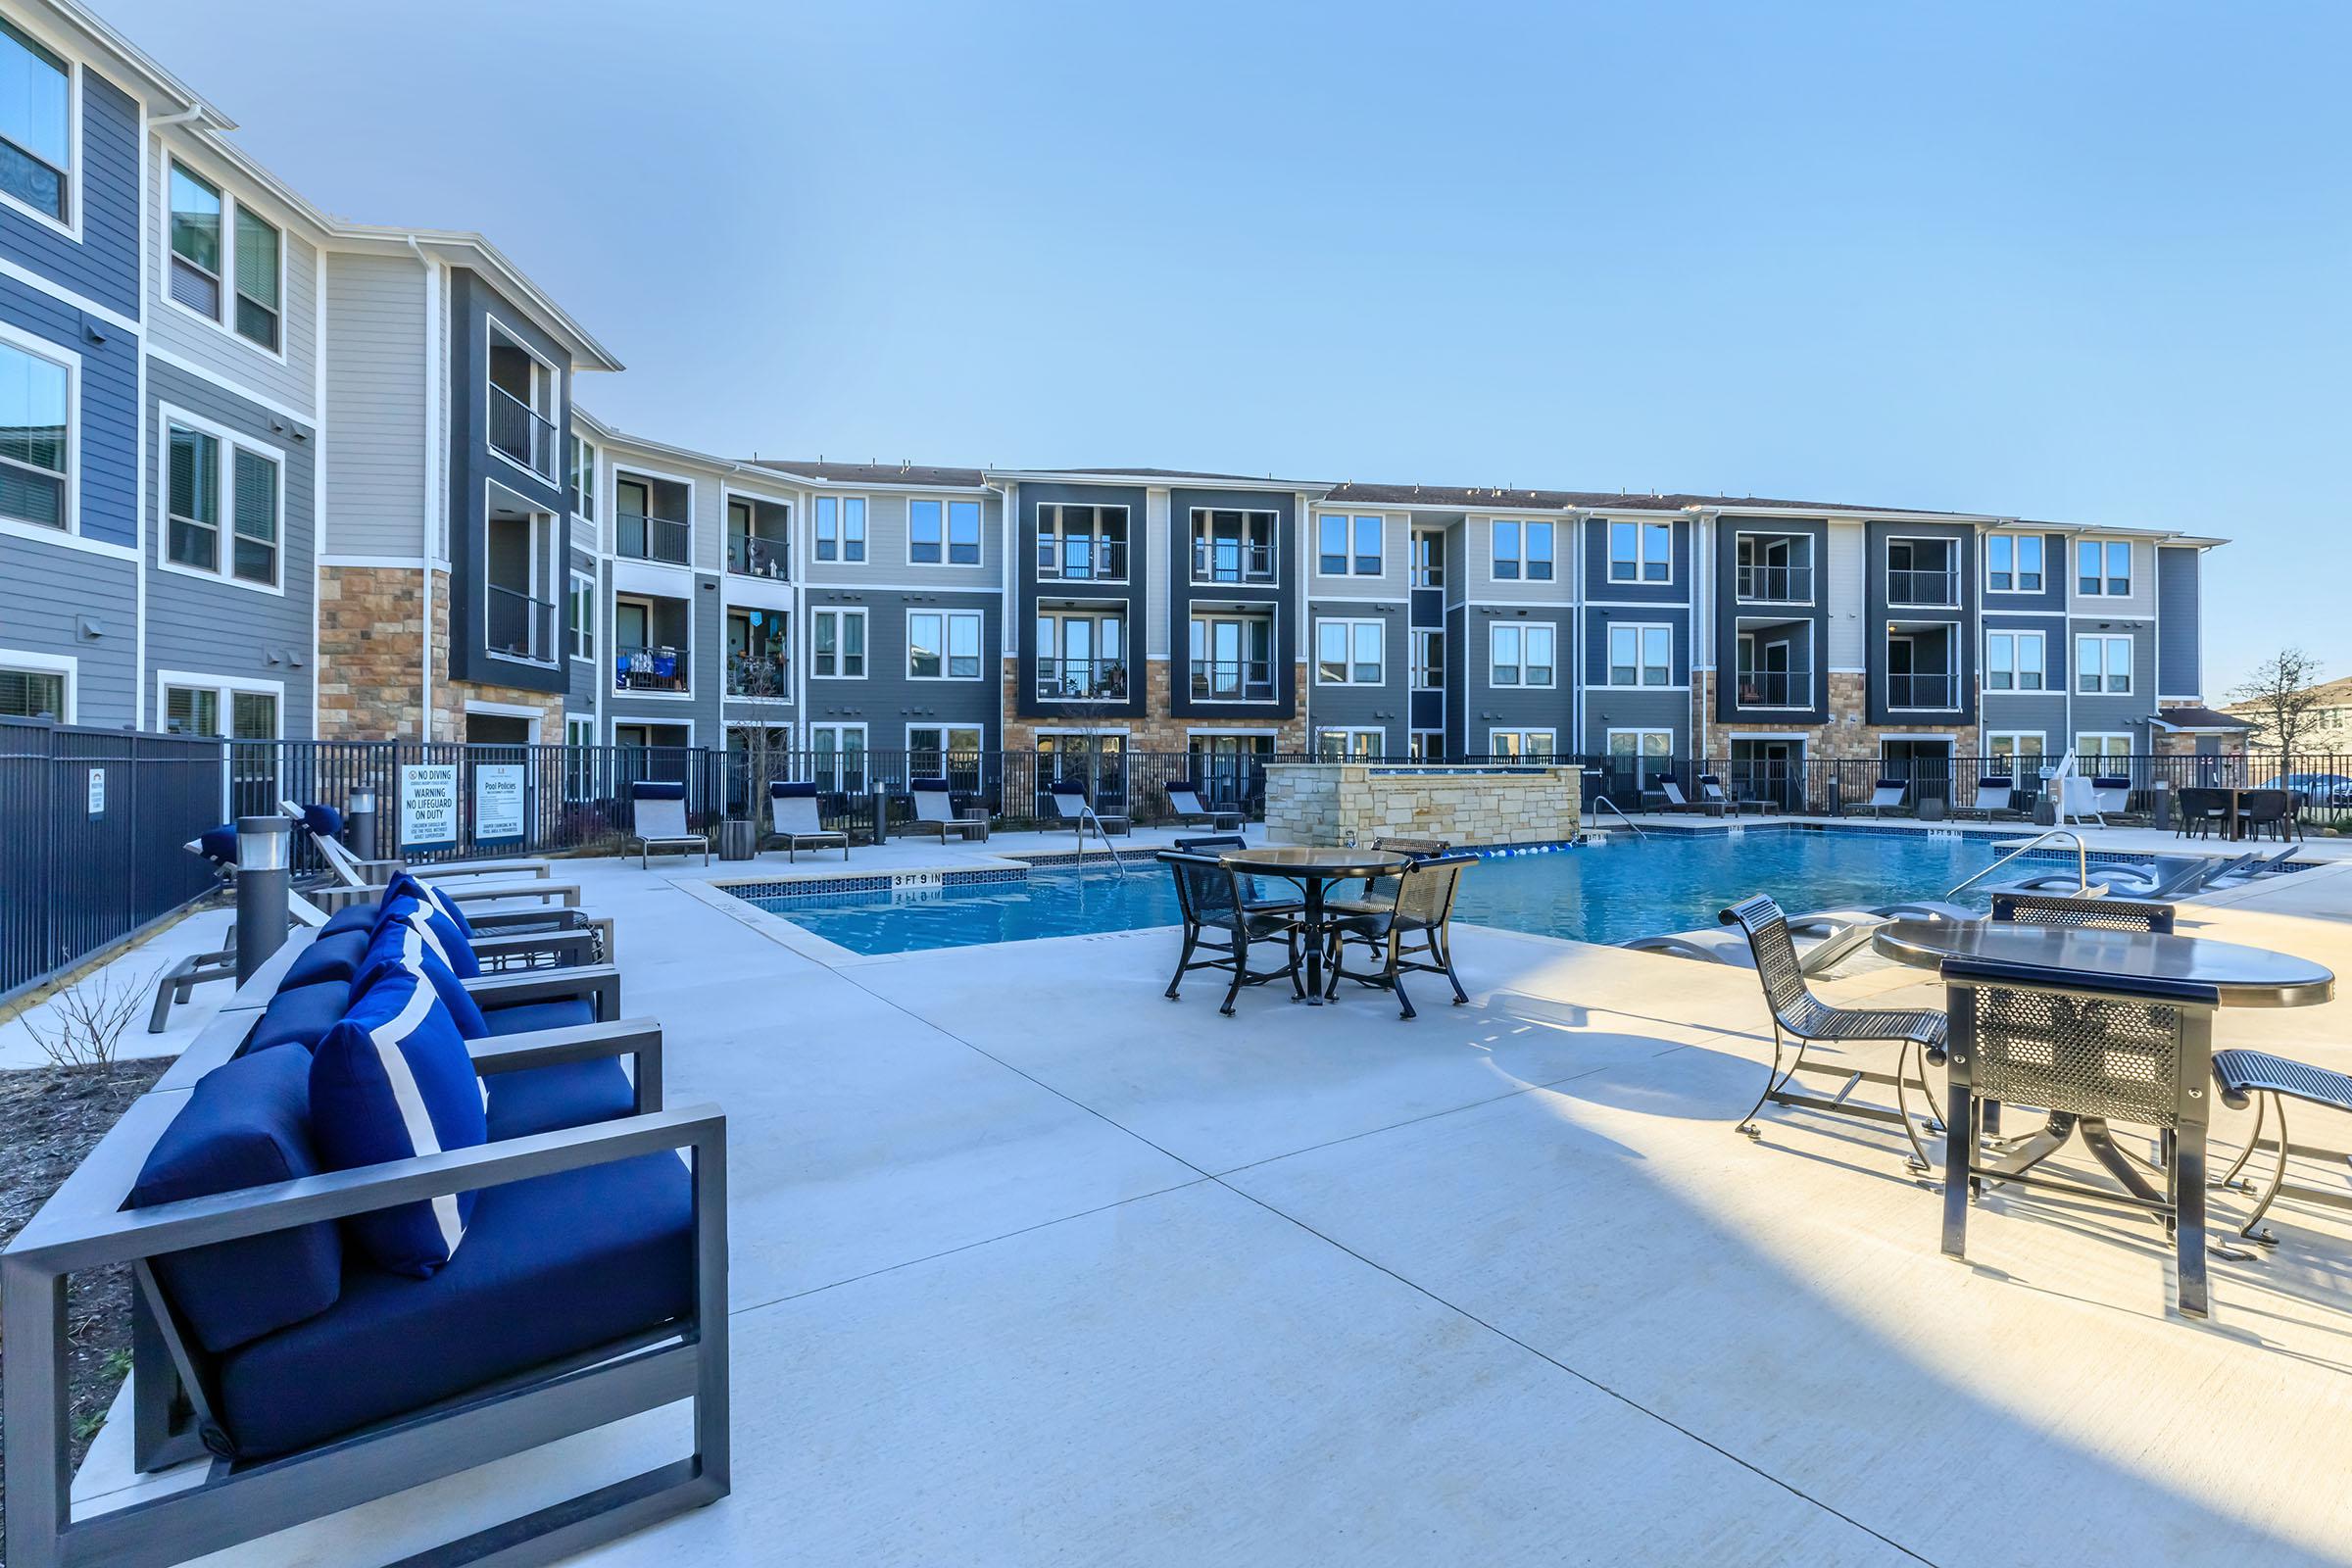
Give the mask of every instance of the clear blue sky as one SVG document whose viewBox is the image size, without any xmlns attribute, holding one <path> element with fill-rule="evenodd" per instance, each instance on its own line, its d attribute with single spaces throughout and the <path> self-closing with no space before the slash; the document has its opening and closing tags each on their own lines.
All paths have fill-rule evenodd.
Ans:
<svg viewBox="0 0 2352 1568">
<path fill-rule="evenodd" d="M 1316 478 L 1740 492 L 2210 531 L 2240 542 L 2211 558 L 2209 696 L 2286 641 L 2352 674 L 2352 542 L 2344 498 L 2352 326 L 2352 6 L 1894 6 L 1281 7 L 1270 5 L 500 4 L 97 0 L 133 37 L 244 122 L 244 144 L 325 209 L 368 220 L 484 230 L 632 367 L 583 383 L 583 402 L 627 429 L 708 451 L 955 463 L 1195 466 Z"/>
</svg>

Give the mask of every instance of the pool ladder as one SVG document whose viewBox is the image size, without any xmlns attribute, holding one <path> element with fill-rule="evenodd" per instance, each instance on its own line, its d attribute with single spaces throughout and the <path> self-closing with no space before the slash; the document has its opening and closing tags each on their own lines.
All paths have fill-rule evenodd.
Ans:
<svg viewBox="0 0 2352 1568">
<path fill-rule="evenodd" d="M 2063 839 L 2072 841 L 2078 853 L 2078 897 L 2093 896 L 2094 890 L 2087 877 L 2087 848 L 2079 833 L 2069 829 L 2054 828 L 2043 831 L 1990 864 L 1954 885 L 1944 896 L 1948 900 L 1976 882 L 2028 854 L 2048 841 Z"/>
<path fill-rule="evenodd" d="M 1603 808 L 1613 813 L 1640 838 L 1645 837 L 1645 832 L 1604 795 L 1594 797 L 1593 803 L 1596 808 Z M 1588 769 L 1585 776 L 1596 778 L 1600 775 L 1597 769 Z"/>
<path fill-rule="evenodd" d="M 1125 872 L 1123 863 L 1100 818 L 1089 806 L 1085 808 L 1081 818 L 1082 830 L 1081 845 L 1083 846 L 1083 825 L 1091 823 L 1096 835 L 1102 843 L 1109 860 L 1116 874 L 1123 880 Z M 1080 860 L 1080 870 L 1083 875 L 1085 864 L 1082 853 Z"/>
</svg>

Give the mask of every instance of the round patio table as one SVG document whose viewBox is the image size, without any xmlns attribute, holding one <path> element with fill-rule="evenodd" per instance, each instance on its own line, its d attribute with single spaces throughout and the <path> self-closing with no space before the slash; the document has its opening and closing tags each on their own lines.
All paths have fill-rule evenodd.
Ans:
<svg viewBox="0 0 2352 1568">
<path fill-rule="evenodd" d="M 1400 873 L 1412 863 L 1412 857 L 1401 853 L 1331 847 L 1258 846 L 1223 852 L 1218 858 L 1233 869 L 1298 881 L 1303 891 L 1302 931 L 1305 941 L 1307 1002 L 1311 1005 L 1323 1005 L 1322 956 L 1327 889 L 1330 883 Z"/>
</svg>

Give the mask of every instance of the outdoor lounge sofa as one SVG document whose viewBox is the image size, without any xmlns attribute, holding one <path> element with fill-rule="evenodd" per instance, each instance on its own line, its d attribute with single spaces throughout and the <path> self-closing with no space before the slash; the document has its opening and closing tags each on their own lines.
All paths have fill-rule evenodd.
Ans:
<svg viewBox="0 0 2352 1568">
<path fill-rule="evenodd" d="M 777 781 L 769 784 L 770 835 L 783 841 L 788 853 L 788 861 L 796 861 L 799 848 L 820 849 L 838 847 L 847 860 L 851 844 L 847 833 L 823 828 L 818 809 L 818 787 L 813 781 Z"/>
<path fill-rule="evenodd" d="M 329 1162 L 320 1150 L 347 1130 L 341 1098 L 316 1057 L 356 1041 L 405 1055 L 386 1034 L 403 1020 L 432 1018 L 464 1032 L 412 916 L 375 933 L 398 957 L 373 963 L 363 981 L 299 981 L 324 935 L 297 935 L 263 967 L 0 1255 L 0 1299 L 11 1355 L 6 1391 L 8 1560 L 24 1568 L 99 1562 L 144 1568 L 210 1553 L 663 1405 L 693 1400 L 693 1446 L 684 1456 L 445 1542 L 416 1561 L 549 1561 L 725 1494 L 728 1486 L 724 1118 L 713 1108 L 663 1110 L 660 1026 L 618 1017 L 618 975 L 606 965 L 549 969 L 459 981 L 485 1020 L 457 1050 L 484 1134 L 398 1156 Z M 65 1277 L 123 1262 L 133 1275 L 132 1452 L 142 1473 L 193 1461 L 186 1482 L 103 1513 L 75 1508 L 70 1494 Z M 375 1252 L 377 1229 L 471 1202 L 461 1237 L 431 1270 L 396 1269 Z M 345 998 L 319 1037 L 284 1034 L 299 1012 L 315 1027 L 334 993 Z M 395 1004 L 400 1016 L 371 1035 L 359 1019 Z"/>
<path fill-rule="evenodd" d="M 685 805 L 685 785 L 681 782 L 637 781 L 632 783 L 632 839 L 640 851 L 641 869 L 648 869 L 651 853 L 690 855 L 699 849 L 708 866 L 711 855 L 709 837 L 690 831 Z"/>
</svg>

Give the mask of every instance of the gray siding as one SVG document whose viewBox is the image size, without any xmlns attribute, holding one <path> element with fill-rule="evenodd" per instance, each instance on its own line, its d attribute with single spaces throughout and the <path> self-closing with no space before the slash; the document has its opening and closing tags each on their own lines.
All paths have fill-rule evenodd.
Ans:
<svg viewBox="0 0 2352 1568">
<path fill-rule="evenodd" d="M 2130 635 L 2133 640 L 2133 686 L 2131 694 L 2085 694 L 2075 691 L 2072 700 L 2072 735 L 2086 733 L 2128 733 L 2143 744 L 2148 736 L 2146 720 L 2156 710 L 2157 640 L 2153 623 L 2142 620 L 2078 618 L 2073 621 L 2072 636 L 2097 635 L 2104 636 Z M 2071 637 L 2068 658 L 2073 661 Z M 2075 683 L 2070 673 L 2070 690 Z"/>
<path fill-rule="evenodd" d="M 1587 686 L 1597 688 L 1609 685 L 1608 629 L 1613 624 L 1671 625 L 1674 639 L 1672 683 L 1676 688 L 1689 686 L 1691 662 L 1690 612 L 1678 604 L 1637 608 L 1609 607 L 1587 608 L 1584 614 L 1585 635 L 1582 657 Z M 1560 612 L 1564 633 L 1569 615 L 1564 606 Z"/>
<path fill-rule="evenodd" d="M 904 747 L 906 726 L 912 723 L 976 724 L 983 726 L 988 747 L 1001 746 L 1001 601 L 995 593 L 912 593 L 823 585 L 808 590 L 807 614 L 827 607 L 864 608 L 867 621 L 867 673 L 864 679 L 817 678 L 810 663 L 806 683 L 808 722 L 866 722 L 869 748 L 886 752 Z M 906 673 L 906 614 L 911 611 L 976 611 L 982 614 L 982 676 L 972 681 L 909 679 Z M 806 659 L 813 641 L 810 628 L 805 626 L 796 638 L 796 657 Z"/>
<path fill-rule="evenodd" d="M 134 548 L 138 538 L 135 516 L 136 478 L 138 338 L 86 315 L 78 308 L 7 277 L 0 277 L 0 319 L 79 359 L 80 428 L 74 458 L 78 464 L 77 531 L 81 538 L 126 548 Z"/>
<path fill-rule="evenodd" d="M 2051 611 L 2062 612 L 2067 608 L 2069 575 L 2072 568 L 2066 536 L 2046 533 L 2043 538 L 2043 588 L 2037 593 L 2009 591 L 1996 592 L 1987 587 L 1984 573 L 1988 569 L 1981 559 L 1978 567 L 1978 584 L 1986 615 L 2002 612 Z"/>
<path fill-rule="evenodd" d="M 425 270 L 413 258 L 339 254 L 329 258 L 327 276 L 327 477 L 323 554 L 417 558 L 424 553 L 423 497 L 430 433 L 427 428 Z"/>
<path fill-rule="evenodd" d="M 1328 603 L 1314 600 L 1309 606 L 1306 657 L 1309 728 L 1383 729 L 1387 749 L 1401 757 L 1409 725 L 1409 617 L 1405 604 Z M 1316 681 L 1315 623 L 1325 618 L 1377 621 L 1383 625 L 1383 679 L 1378 685 L 1323 684 Z M 1239 717 L 1244 710 L 1238 705 L 1220 705 L 1214 711 Z M 1272 714 L 1288 705 L 1267 705 L 1259 710 Z"/>
<path fill-rule="evenodd" d="M 1518 609 L 1486 605 L 1470 607 L 1463 619 L 1457 663 L 1462 700 L 1457 706 L 1463 710 L 1462 745 L 1469 756 L 1488 752 L 1493 729 L 1550 729 L 1558 752 L 1575 751 L 1572 719 L 1574 697 L 1571 658 L 1574 641 L 1573 612 L 1567 605 L 1528 605 L 1523 615 Z M 1495 687 L 1491 680 L 1492 629 L 1496 624 L 1528 625 L 1543 622 L 1554 624 L 1555 684 L 1548 688 Z M 1455 639 L 1449 634 L 1448 655 L 1457 655 Z"/>
<path fill-rule="evenodd" d="M 317 250 L 290 225 L 273 202 L 256 199 L 251 210 L 281 229 L 284 274 L 281 319 L 282 360 L 220 324 L 211 323 L 166 300 L 170 252 L 163 236 L 169 202 L 168 160 L 175 156 L 191 171 L 241 202 L 252 189 L 234 178 L 218 163 L 170 145 L 172 135 L 158 137 L 151 147 L 149 222 L 156 239 L 148 248 L 150 274 L 147 319 L 150 343 L 272 401 L 307 414 L 315 414 L 317 335 Z M 223 323 L 229 319 L 232 308 L 223 300 Z"/>
<path fill-rule="evenodd" d="M 248 403 L 233 392 L 166 365 L 149 365 L 148 510 L 147 660 L 151 725 L 158 723 L 152 691 L 154 671 L 168 669 L 284 683 L 281 725 L 286 738 L 304 738 L 313 734 L 312 665 L 316 606 L 314 459 L 315 431 Z M 283 465 L 283 507 L 279 524 L 282 595 L 164 568 L 165 403 L 245 437 Z M 224 459 L 221 497 L 223 560 L 228 547 L 231 469 Z"/>
<path fill-rule="evenodd" d="M 75 659 L 75 714 L 80 723 L 112 727 L 132 725 L 136 713 L 138 683 L 136 564 L 124 559 L 0 534 L 0 667 L 8 666 L 11 652 Z M 85 616 L 96 635 L 82 636 Z"/>
<path fill-rule="evenodd" d="M 2170 547 L 2157 550 L 2159 657 L 2156 695 L 2169 698 L 2195 698 L 2203 695 L 2201 657 L 2201 550 L 2193 547 Z"/>
<path fill-rule="evenodd" d="M 1668 520 L 1664 518 L 1630 516 L 1619 519 L 1592 517 L 1583 523 L 1583 590 L 1588 602 L 1611 602 L 1649 605 L 1688 604 L 1692 596 L 1692 524 L 1687 520 L 1672 520 L 1672 582 L 1665 584 L 1614 582 L 1608 578 L 1610 521 L 1621 520 L 1642 524 Z"/>
<path fill-rule="evenodd" d="M 795 551 L 795 574 L 809 582 L 847 585 L 860 581 L 917 584 L 947 592 L 994 590 L 1001 586 L 1004 549 L 1001 501 L 993 492 L 982 494 L 958 490 L 901 493 L 848 490 L 824 493 L 862 495 L 866 502 L 866 559 L 863 564 L 814 561 L 812 518 L 801 527 L 811 548 Z M 910 499 L 938 500 L 944 508 L 948 501 L 981 502 L 981 563 L 975 566 L 909 562 L 908 503 Z M 1139 546 L 1142 515 L 1140 505 L 1133 519 Z M 714 524 L 723 539 L 723 514 Z"/>
<path fill-rule="evenodd" d="M 1690 708 L 1687 693 L 1613 689 L 1589 691 L 1587 698 L 1585 750 L 1596 754 L 1606 753 L 1606 733 L 1612 729 L 1663 729 L 1673 733 L 1673 756 L 1690 756 Z"/>
<path fill-rule="evenodd" d="M 0 206 L 0 253 L 75 294 L 126 317 L 139 317 L 139 105 L 126 92 L 85 66 L 81 73 L 83 113 L 79 148 L 82 181 L 78 241 L 10 207 Z"/>
</svg>

